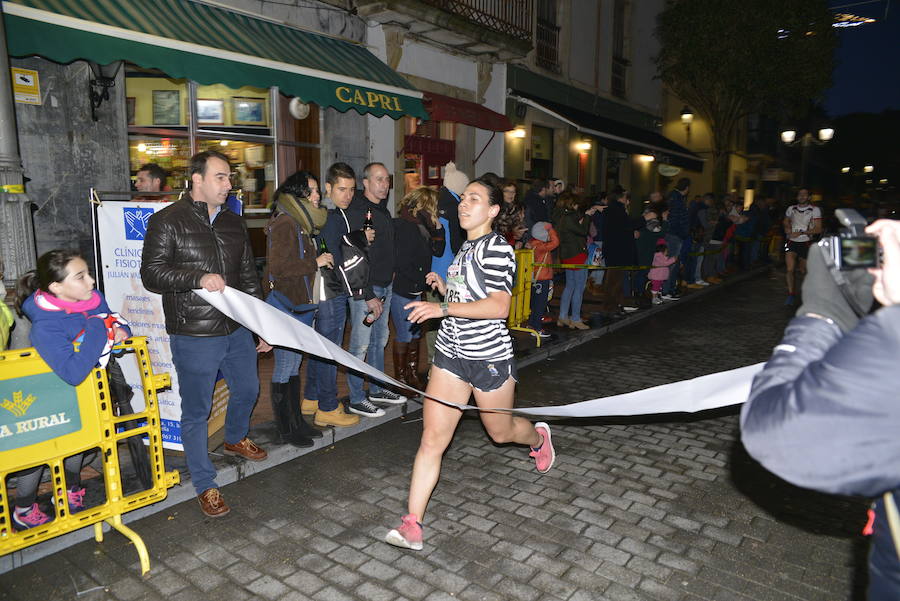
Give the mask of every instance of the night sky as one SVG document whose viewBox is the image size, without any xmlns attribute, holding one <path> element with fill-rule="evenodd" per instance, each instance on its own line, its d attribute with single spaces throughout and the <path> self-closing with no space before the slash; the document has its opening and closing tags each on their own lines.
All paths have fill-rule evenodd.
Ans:
<svg viewBox="0 0 900 601">
<path fill-rule="evenodd" d="M 858 112 L 870 112 L 879 113 L 886 109 L 900 109 L 900 3 L 896 0 L 879 0 L 872 2 L 835 10 L 835 12 L 848 12 L 877 19 L 876 23 L 838 29 L 839 45 L 836 55 L 836 67 L 833 77 L 833 86 L 825 95 L 825 108 L 832 117 Z M 828 4 L 832 8 L 856 2 L 833 0 Z"/>
</svg>

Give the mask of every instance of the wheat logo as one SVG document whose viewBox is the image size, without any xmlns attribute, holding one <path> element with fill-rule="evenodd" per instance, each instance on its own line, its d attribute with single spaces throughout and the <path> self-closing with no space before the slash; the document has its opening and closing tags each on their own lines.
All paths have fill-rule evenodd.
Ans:
<svg viewBox="0 0 900 601">
<path fill-rule="evenodd" d="M 0 402 L 0 407 L 9 411 L 17 417 L 23 417 L 26 413 L 29 407 L 35 402 L 36 398 L 31 394 L 23 398 L 23 391 L 17 391 L 13 393 L 13 401 L 4 398 L 2 402 Z"/>
</svg>

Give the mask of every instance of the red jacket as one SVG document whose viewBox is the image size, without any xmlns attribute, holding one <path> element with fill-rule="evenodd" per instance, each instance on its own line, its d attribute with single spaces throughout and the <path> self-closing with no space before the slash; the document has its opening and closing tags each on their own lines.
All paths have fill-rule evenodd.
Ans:
<svg viewBox="0 0 900 601">
<path fill-rule="evenodd" d="M 547 264 L 552 262 L 552 251 L 556 249 L 559 245 L 559 238 L 556 231 L 551 227 L 548 231 L 549 237 L 547 243 L 533 238 L 527 243 L 530 248 L 534 249 L 534 262 Z M 536 267 L 533 274 L 533 281 L 549 280 L 553 280 L 553 269 L 549 267 Z"/>
</svg>

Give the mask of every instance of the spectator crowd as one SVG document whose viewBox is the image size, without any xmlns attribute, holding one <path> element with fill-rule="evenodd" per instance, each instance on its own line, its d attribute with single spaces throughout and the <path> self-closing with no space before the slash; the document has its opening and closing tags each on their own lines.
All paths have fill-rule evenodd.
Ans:
<svg viewBox="0 0 900 601">
<path fill-rule="evenodd" d="M 448 304 L 433 285 L 435 273 L 444 282 L 466 237 L 457 208 L 471 179 L 452 163 L 445 165 L 443 183 L 438 189 L 422 186 L 417 178 L 405 177 L 405 194 L 392 214 L 388 207 L 393 177 L 383 162 L 369 163 L 359 176 L 347 163 L 336 162 L 326 170 L 324 183 L 305 170 L 290 175 L 273 195 L 267 234 L 265 270 L 258 276 L 245 222 L 224 205 L 231 186 L 228 157 L 211 150 L 192 157 L 190 194 L 157 212 L 150 220 L 144 245 L 141 274 L 145 288 L 161 294 L 182 398 L 182 436 L 189 471 L 203 512 L 214 518 L 230 511 L 215 482 L 216 472 L 206 453 L 206 426 L 216 374 L 222 372 L 232 392 L 225 428 L 225 453 L 260 462 L 268 453 L 248 438 L 250 416 L 259 393 L 255 354 L 272 348 L 192 294 L 191 289 L 222 290 L 226 285 L 236 287 L 287 313 L 382 372 L 389 344 L 395 379 L 421 390 L 434 354 L 440 316 L 418 323 L 409 317 L 418 300 Z M 524 316 L 533 337 L 548 338 L 553 330 L 587 330 L 598 320 L 615 320 L 640 309 L 678 300 L 685 291 L 720 283 L 728 274 L 779 258 L 781 235 L 790 235 L 794 254 L 814 233 L 814 221 L 808 221 L 802 236 L 781 227 L 793 224 L 770 198 L 747 206 L 733 195 L 693 194 L 689 178 L 680 178 L 669 192 L 655 191 L 639 202 L 620 186 L 592 197 L 559 179 L 534 179 L 520 200 L 519 183 L 486 172 L 473 181 L 502 192 L 502 238 L 515 249 L 531 249 L 535 266 L 530 284 L 530 315 Z M 308 448 L 326 427 L 344 428 L 385 414 L 384 405 L 408 402 L 403 390 L 393 390 L 350 371 L 343 376 L 334 363 L 277 347 L 268 391 L 281 443 Z M 138 170 L 138 200 L 161 201 L 166 173 L 153 164 Z M 345 376 L 349 399 L 339 399 L 338 381 Z M 61 266 L 47 287 L 71 275 Z M 598 303 L 598 311 L 585 310 L 585 297 Z M 0 314 L 0 325 L 10 323 L 9 315 Z"/>
</svg>

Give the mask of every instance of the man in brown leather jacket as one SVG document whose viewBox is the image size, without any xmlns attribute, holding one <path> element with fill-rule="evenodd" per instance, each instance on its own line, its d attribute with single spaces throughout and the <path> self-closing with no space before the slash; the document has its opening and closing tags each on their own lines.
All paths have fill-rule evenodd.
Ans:
<svg viewBox="0 0 900 601">
<path fill-rule="evenodd" d="M 225 425 L 225 454 L 236 455 L 255 461 L 265 460 L 267 453 L 246 437 L 259 388 L 256 353 L 269 351 L 271 347 L 263 341 L 256 345 L 249 330 L 225 316 L 194 293 L 194 289 L 203 288 L 211 292 L 222 291 L 227 285 L 257 297 L 262 296 L 246 227 L 242 217 L 224 207 L 231 187 L 228 157 L 216 151 L 205 151 L 192 156 L 190 169 L 191 189 L 190 194 L 155 214 L 149 222 L 143 248 L 141 275 L 143 283 L 148 290 L 162 294 L 166 324 L 181 397 L 181 438 L 192 480 L 203 512 L 210 517 L 224 516 L 229 510 L 215 483 L 216 471 L 207 454 L 207 425 L 217 373 L 223 373 L 230 392 Z"/>
</svg>

